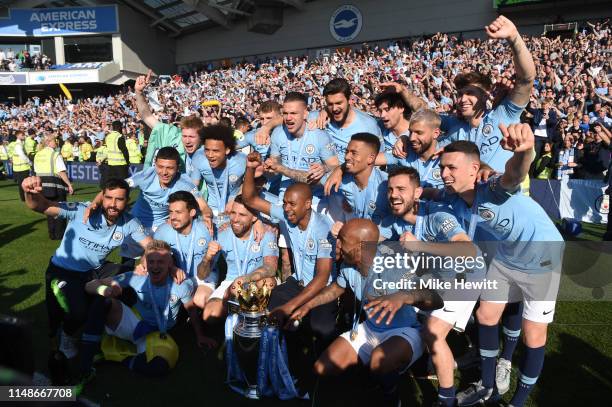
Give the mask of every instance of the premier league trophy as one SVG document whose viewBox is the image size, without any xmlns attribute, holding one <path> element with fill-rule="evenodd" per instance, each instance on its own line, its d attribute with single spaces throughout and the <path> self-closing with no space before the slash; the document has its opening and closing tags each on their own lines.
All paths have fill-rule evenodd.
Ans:
<svg viewBox="0 0 612 407">
<path fill-rule="evenodd" d="M 246 398 L 255 399 L 259 399 L 260 397 L 257 387 L 257 380 L 260 345 L 260 342 L 263 330 L 267 324 L 267 308 L 270 297 L 271 289 L 265 284 L 259 289 L 255 283 L 246 284 L 237 291 L 237 297 L 238 303 L 230 300 L 230 310 L 238 313 L 238 320 L 233 330 L 233 348 L 238 360 L 240 367 L 243 372 L 247 387 L 244 394 Z"/>
</svg>

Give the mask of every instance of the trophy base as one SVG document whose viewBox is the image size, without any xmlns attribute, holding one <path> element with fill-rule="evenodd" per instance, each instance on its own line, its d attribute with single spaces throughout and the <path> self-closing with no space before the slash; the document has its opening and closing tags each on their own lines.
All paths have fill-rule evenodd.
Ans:
<svg viewBox="0 0 612 407">
<path fill-rule="evenodd" d="M 256 385 L 250 385 L 248 386 L 247 386 L 244 392 L 244 396 L 249 399 L 257 400 L 261 399 Z"/>
</svg>

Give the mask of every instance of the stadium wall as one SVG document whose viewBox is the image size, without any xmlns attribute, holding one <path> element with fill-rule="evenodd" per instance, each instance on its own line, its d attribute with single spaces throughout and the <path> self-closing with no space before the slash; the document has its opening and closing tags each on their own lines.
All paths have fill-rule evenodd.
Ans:
<svg viewBox="0 0 612 407">
<path fill-rule="evenodd" d="M 335 40 L 330 33 L 329 22 L 333 13 L 340 5 L 351 4 L 359 8 L 363 17 L 363 25 L 359 34 L 351 43 L 356 44 L 369 41 L 416 36 L 438 32 L 460 32 L 475 36 L 482 35 L 482 28 L 499 14 L 490 0 L 353 0 L 319 0 L 306 3 L 303 12 L 289 7 L 284 9 L 283 26 L 273 35 L 257 34 L 248 31 L 246 21 L 239 22 L 229 30 L 219 27 L 209 29 L 180 38 L 176 45 L 176 66 L 199 62 L 278 53 L 289 53 L 286 51 L 338 47 L 346 45 Z M 556 22 L 560 13 L 565 21 L 596 19 L 612 14 L 612 5 L 600 0 L 573 1 L 581 6 L 569 6 L 560 9 L 549 3 L 543 10 L 525 11 L 511 15 L 518 25 L 525 26 L 522 31 L 531 34 L 541 34 L 544 23 Z"/>
<path fill-rule="evenodd" d="M 176 40 L 155 27 L 150 27 L 151 19 L 139 13 L 126 6 L 120 4 L 118 12 L 119 16 L 121 44 L 121 55 L 120 66 L 123 71 L 135 73 L 146 73 L 149 68 L 158 74 L 172 74 L 177 70 L 174 62 L 176 57 Z"/>
</svg>

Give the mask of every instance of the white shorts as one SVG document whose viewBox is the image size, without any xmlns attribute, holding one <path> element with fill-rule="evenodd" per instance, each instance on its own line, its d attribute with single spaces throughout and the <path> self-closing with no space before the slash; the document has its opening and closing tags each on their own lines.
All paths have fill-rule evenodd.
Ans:
<svg viewBox="0 0 612 407">
<path fill-rule="evenodd" d="M 523 313 L 523 318 L 532 322 L 549 323 L 553 322 L 557 294 L 559 290 L 561 266 L 554 270 L 545 273 L 531 274 L 509 268 L 494 258 L 490 265 L 486 280 L 497 281 L 497 289 L 483 290 L 480 300 L 497 303 L 504 303 L 523 302 L 524 306 Z"/>
<path fill-rule="evenodd" d="M 234 280 L 223 280 L 220 284 L 212 293 L 209 299 L 209 300 L 216 299 L 222 300 L 224 297 L 227 290 L 232 284 Z"/>
<path fill-rule="evenodd" d="M 357 335 L 355 340 L 351 341 L 351 330 L 345 332 L 339 336 L 344 338 L 351 346 L 365 365 L 369 364 L 373 350 L 378 346 L 390 338 L 395 336 L 400 337 L 410 344 L 413 353 L 411 361 L 406 365 L 404 370 L 408 368 L 415 361 L 420 358 L 423 353 L 423 344 L 420 335 L 419 330 L 411 327 L 405 327 L 397 328 L 381 331 L 373 331 L 365 322 L 359 324 L 357 328 Z"/>
<path fill-rule="evenodd" d="M 425 315 L 431 317 L 435 317 L 453 326 L 455 330 L 462 332 L 464 331 L 466 326 L 469 321 L 477 301 L 444 301 L 444 307 L 436 310 L 427 312 L 425 311 L 420 311 Z"/>
<path fill-rule="evenodd" d="M 454 289 L 450 290 L 436 290 L 445 302 L 443 308 L 432 311 L 418 311 L 423 315 L 435 317 L 453 326 L 456 331 L 463 332 L 470 319 L 474 308 L 481 294 L 481 289 Z M 464 282 L 476 283 L 483 280 L 485 275 L 485 269 L 482 270 L 464 274 Z M 441 275 L 437 275 L 431 278 L 440 278 L 445 281 L 449 281 L 454 285 L 455 278 L 441 278 Z"/>
<path fill-rule="evenodd" d="M 202 285 L 208 286 L 213 290 L 215 289 L 216 285 L 216 277 L 212 272 L 206 279 L 202 280 L 197 277 L 197 275 L 193 276 L 191 279 L 194 285 L 194 286 L 198 287 Z"/>
<path fill-rule="evenodd" d="M 121 303 L 122 309 L 122 316 L 117 328 L 113 330 L 107 326 L 105 328 L 107 334 L 132 342 L 136 345 L 138 354 L 146 351 L 146 337 L 142 337 L 136 341 L 133 338 L 133 333 L 140 321 L 140 320 L 132 310 L 132 309 L 127 306 L 123 303 Z"/>
<path fill-rule="evenodd" d="M 120 252 L 120 256 L 133 259 L 136 259 L 142 256 L 144 252 L 144 250 L 140 244 L 134 240 L 133 240 L 131 236 L 126 236 L 121 246 Z M 152 236 L 158 227 L 154 226 L 152 227 L 144 227 L 144 234 L 147 236 Z"/>
</svg>

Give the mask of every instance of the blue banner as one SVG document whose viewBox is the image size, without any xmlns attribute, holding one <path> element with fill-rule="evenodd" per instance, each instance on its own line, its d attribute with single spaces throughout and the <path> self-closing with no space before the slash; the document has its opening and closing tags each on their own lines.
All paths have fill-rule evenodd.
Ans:
<svg viewBox="0 0 612 407">
<path fill-rule="evenodd" d="M 10 8 L 9 13 L 9 18 L 0 19 L 0 36 L 18 36 L 22 37 L 31 36 L 37 37 L 86 35 L 106 33 L 115 33 L 119 31 L 117 8 L 114 4 L 109 6 L 83 7 L 49 8 L 26 9 Z"/>
<path fill-rule="evenodd" d="M 100 181 L 100 175 L 98 167 L 94 162 L 77 162 L 75 163 L 67 162 L 67 175 L 72 182 L 76 182 L 90 184 L 98 184 Z M 130 165 L 129 171 L 131 177 L 136 172 L 142 170 L 143 164 L 137 165 Z"/>
</svg>

